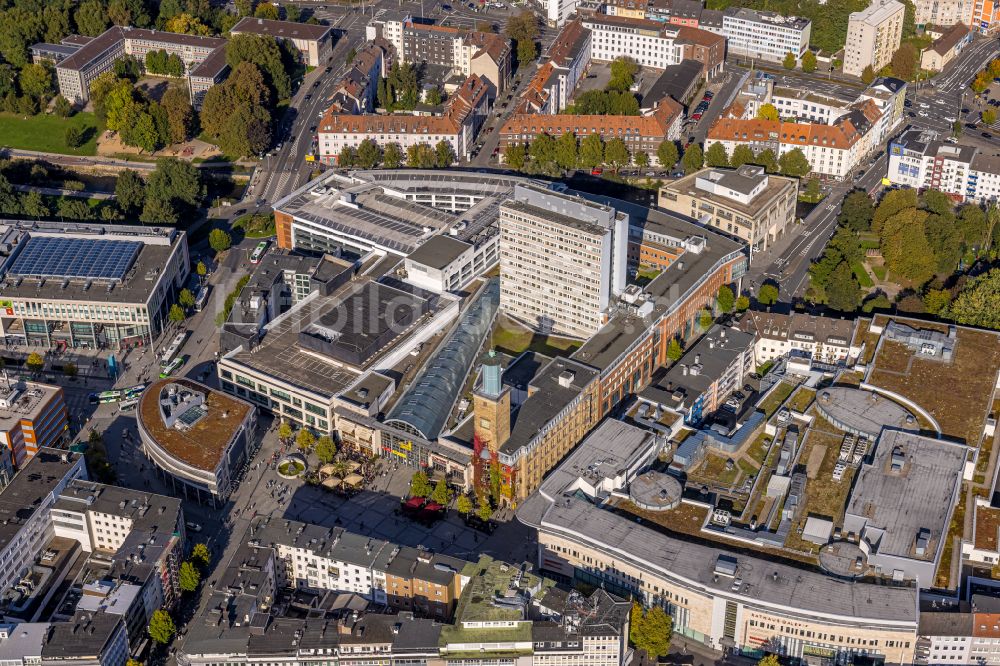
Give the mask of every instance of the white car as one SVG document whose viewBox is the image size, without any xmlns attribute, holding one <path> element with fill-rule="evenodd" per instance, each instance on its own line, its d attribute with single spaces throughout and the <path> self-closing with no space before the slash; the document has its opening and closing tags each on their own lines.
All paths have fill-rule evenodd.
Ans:
<svg viewBox="0 0 1000 666">
<path fill-rule="evenodd" d="M 952 123 L 956 122 L 956 118 L 948 116 L 943 119 L 947 122 Z"/>
<path fill-rule="evenodd" d="M 185 524 L 188 530 L 193 532 L 198 533 L 202 531 L 202 526 L 199 524 L 188 520 Z"/>
</svg>

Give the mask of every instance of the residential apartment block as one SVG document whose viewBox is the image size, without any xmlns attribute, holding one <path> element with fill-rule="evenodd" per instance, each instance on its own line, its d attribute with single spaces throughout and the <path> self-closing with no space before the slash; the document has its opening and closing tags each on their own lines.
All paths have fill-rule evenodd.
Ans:
<svg viewBox="0 0 1000 666">
<path fill-rule="evenodd" d="M 972 16 L 971 25 L 974 31 L 980 34 L 985 35 L 994 33 L 1000 25 L 1000 3 L 996 0 L 969 0 L 972 4 Z"/>
<path fill-rule="evenodd" d="M 331 111 L 344 114 L 361 114 L 374 113 L 376 109 L 378 83 L 391 67 L 390 47 L 386 41 L 379 39 L 367 42 L 358 49 L 352 66 L 342 78 L 331 99 Z"/>
<path fill-rule="evenodd" d="M 759 366 L 794 353 L 803 353 L 813 360 L 824 364 L 835 365 L 845 363 L 852 355 L 852 343 L 856 326 L 854 321 L 829 317 L 822 317 L 795 312 L 783 313 L 751 310 L 747 312 L 736 326 L 755 337 L 754 354 L 755 365 Z"/>
<path fill-rule="evenodd" d="M 943 70 L 946 65 L 954 60 L 972 41 L 974 34 L 969 29 L 968 24 L 958 23 L 944 30 L 931 46 L 921 53 L 920 67 L 928 71 L 937 72 Z"/>
<path fill-rule="evenodd" d="M 850 14 L 844 56 L 843 73 L 860 77 L 867 66 L 876 73 L 888 64 L 901 42 L 905 6 L 896 0 L 875 0 L 866 10 Z"/>
<path fill-rule="evenodd" d="M 333 45 L 333 29 L 329 26 L 287 21 L 272 20 L 246 16 L 230 29 L 230 35 L 253 34 L 290 42 L 299 53 L 301 62 L 309 67 L 321 67 L 331 58 Z"/>
<path fill-rule="evenodd" d="M 556 114 L 565 109 L 573 95 L 579 82 L 590 68 L 592 57 L 592 31 L 584 27 L 581 20 L 577 19 L 565 25 L 547 52 L 548 59 L 539 67 L 521 95 L 516 109 L 516 113 L 533 114 Z"/>
<path fill-rule="evenodd" d="M 658 164 L 657 148 L 665 140 L 679 141 L 684 118 L 683 106 L 667 96 L 649 115 L 637 116 L 586 115 L 520 113 L 512 114 L 499 130 L 500 134 L 499 146 L 502 153 L 511 144 L 527 144 L 542 132 L 556 138 L 570 131 L 581 141 L 589 134 L 598 134 L 604 142 L 616 137 L 624 142 L 633 156 L 640 152 L 645 152 L 651 164 Z"/>
<path fill-rule="evenodd" d="M 14 381 L 4 378 L 0 383 L 0 443 L 6 450 L 13 468 L 19 469 L 43 447 L 55 448 L 66 440 L 68 427 L 68 414 L 63 389 L 57 386 L 19 380 Z"/>
<path fill-rule="evenodd" d="M 744 165 L 735 170 L 723 169 L 705 169 L 666 184 L 659 192 L 659 206 L 691 217 L 721 233 L 740 239 L 749 245 L 751 264 L 755 252 L 766 250 L 794 223 L 798 190 L 798 180 L 766 174 L 761 167 Z"/>
<path fill-rule="evenodd" d="M 113 26 L 106 31 L 85 43 L 74 54 L 57 63 L 56 72 L 60 93 L 71 102 L 81 104 L 89 100 L 91 83 L 100 75 L 111 70 L 116 61 L 127 55 L 133 56 L 142 62 L 149 51 L 164 50 L 181 58 L 188 74 L 193 73 L 196 68 L 224 48 L 226 42 L 221 38 L 198 36 L 135 28 Z M 202 95 L 204 91 L 191 89 L 192 100 Z M 201 78 L 213 76 L 206 72 L 199 72 Z M 214 73 L 218 75 L 219 65 Z M 224 65 L 224 53 L 221 59 Z"/>
<path fill-rule="evenodd" d="M 781 62 L 789 52 L 799 59 L 808 47 L 811 31 L 811 22 L 806 19 L 794 17 L 786 17 L 776 13 L 731 7 L 723 12 L 723 35 L 726 39 L 728 53 L 752 59 L 761 59 L 774 62 Z"/>
<path fill-rule="evenodd" d="M 936 134 L 928 131 L 911 130 L 906 132 L 890 144 L 887 177 L 893 184 L 905 186 L 920 190 L 937 189 L 957 200 L 984 203 L 995 201 L 1000 197 L 1000 158 L 982 153 L 974 146 L 964 145 L 938 140 Z"/>
<path fill-rule="evenodd" d="M 500 209 L 501 310 L 535 329 L 580 337 L 588 337 L 607 321 L 612 300 L 625 288 L 628 216 L 606 206 L 524 185 L 517 185 L 512 196 Z"/>
<path fill-rule="evenodd" d="M 951 26 L 957 24 L 968 26 L 972 23 L 973 8 L 977 5 L 976 0 L 918 0 L 915 4 L 915 25 L 919 30 L 931 26 Z"/>
<path fill-rule="evenodd" d="M 412 146 L 424 144 L 433 149 L 442 140 L 450 146 L 457 160 L 468 159 L 477 135 L 485 120 L 490 108 L 490 85 L 478 75 L 472 75 L 449 98 L 443 114 L 439 116 L 396 114 L 389 115 L 340 113 L 333 107 L 323 116 L 318 128 L 319 160 L 327 164 L 335 164 L 344 148 L 357 148 L 364 140 L 372 140 L 382 148 L 391 143 L 397 143 L 404 152 Z"/>
</svg>

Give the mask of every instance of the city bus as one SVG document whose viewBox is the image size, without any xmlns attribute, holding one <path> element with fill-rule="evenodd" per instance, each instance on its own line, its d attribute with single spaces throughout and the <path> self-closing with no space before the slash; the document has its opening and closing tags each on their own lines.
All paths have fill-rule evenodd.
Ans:
<svg viewBox="0 0 1000 666">
<path fill-rule="evenodd" d="M 119 410 L 122 412 L 126 412 L 134 410 L 139 402 L 139 397 L 129 399 L 125 400 L 119 403 Z"/>
<path fill-rule="evenodd" d="M 134 386 L 123 389 L 122 394 L 123 399 L 128 400 L 135 398 L 136 399 L 140 396 L 147 386 L 144 384 Z"/>
<path fill-rule="evenodd" d="M 177 335 L 162 355 L 160 361 L 161 366 L 167 366 L 175 359 L 186 338 L 187 331 L 183 331 Z"/>
<path fill-rule="evenodd" d="M 195 312 L 201 312 L 207 304 L 209 292 L 209 287 L 205 285 L 198 290 L 195 305 Z"/>
<path fill-rule="evenodd" d="M 164 378 L 168 377 L 182 366 L 186 361 L 186 357 L 181 356 L 176 358 L 167 365 L 163 366 L 159 375 L 160 378 Z"/>
<path fill-rule="evenodd" d="M 255 264 L 259 264 L 263 258 L 266 252 L 269 244 L 265 241 L 261 241 L 263 242 L 258 243 L 251 255 L 250 259 L 251 263 Z"/>
<path fill-rule="evenodd" d="M 122 397 L 122 391 L 118 390 L 110 390 L 97 393 L 92 393 L 88 396 L 90 404 L 103 404 L 116 403 L 120 401 Z"/>
</svg>

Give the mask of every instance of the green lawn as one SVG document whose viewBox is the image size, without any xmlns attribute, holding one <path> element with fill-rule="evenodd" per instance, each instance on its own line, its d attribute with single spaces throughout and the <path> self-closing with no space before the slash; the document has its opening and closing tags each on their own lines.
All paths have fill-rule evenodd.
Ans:
<svg viewBox="0 0 1000 666">
<path fill-rule="evenodd" d="M 880 281 L 884 281 L 886 278 L 887 270 L 884 265 L 872 265 L 872 271 L 875 275 Z"/>
<path fill-rule="evenodd" d="M 26 117 L 16 114 L 0 113 L 0 145 L 15 149 L 30 150 L 71 155 L 86 155 L 91 156 L 96 154 L 96 140 L 100 133 L 101 129 L 93 113 L 80 112 L 69 118 L 60 118 L 56 116 L 43 114 Z M 81 129 L 88 140 L 78 148 L 69 148 L 65 142 L 65 129 L 72 126 Z"/>
<path fill-rule="evenodd" d="M 568 356 L 580 346 L 581 342 L 576 340 L 554 336 L 546 336 L 521 327 L 513 322 L 499 320 L 493 332 L 492 337 L 494 347 L 500 351 L 516 356 L 525 351 L 529 350 L 549 356 Z"/>
<path fill-rule="evenodd" d="M 851 262 L 851 269 L 862 288 L 869 288 L 875 285 L 865 269 L 863 264 L 859 262 Z"/>
</svg>

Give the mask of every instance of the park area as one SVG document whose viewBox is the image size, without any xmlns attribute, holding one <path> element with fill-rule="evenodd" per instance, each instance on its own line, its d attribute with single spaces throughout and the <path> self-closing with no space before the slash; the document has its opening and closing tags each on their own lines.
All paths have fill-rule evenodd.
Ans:
<svg viewBox="0 0 1000 666">
<path fill-rule="evenodd" d="M 580 346 L 581 342 L 574 339 L 547 335 L 535 332 L 501 314 L 498 318 L 492 336 L 493 345 L 497 350 L 515 357 L 526 351 L 532 351 L 549 356 L 568 356 Z"/>
<path fill-rule="evenodd" d="M 19 150 L 28 150 L 80 156 L 94 156 L 97 151 L 97 139 L 101 132 L 94 114 L 81 112 L 67 118 L 44 114 L 29 116 L 7 113 L 0 113 L 0 145 Z M 74 128 L 80 133 L 81 143 L 76 147 L 67 146 L 66 136 L 68 128 Z"/>
</svg>

